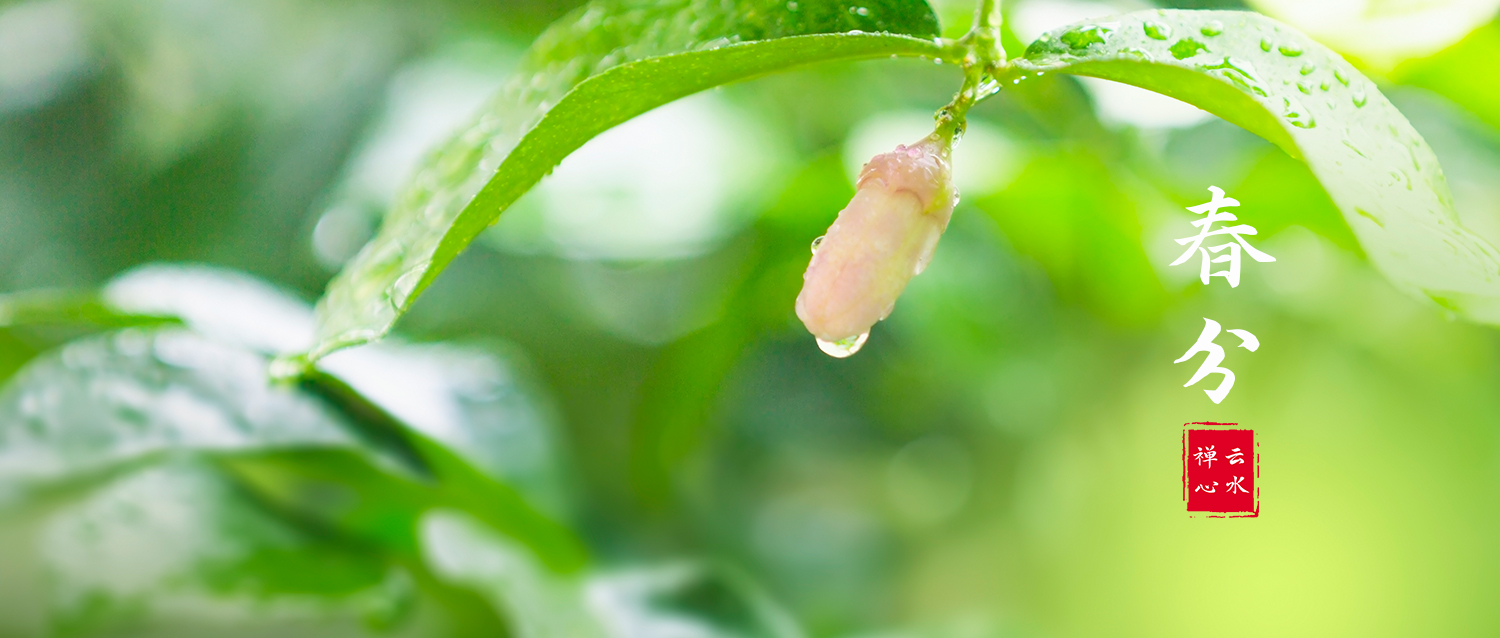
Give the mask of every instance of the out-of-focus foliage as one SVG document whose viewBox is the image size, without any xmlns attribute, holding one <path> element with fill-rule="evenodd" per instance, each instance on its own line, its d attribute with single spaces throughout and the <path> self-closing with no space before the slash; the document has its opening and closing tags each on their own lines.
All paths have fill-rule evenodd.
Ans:
<svg viewBox="0 0 1500 638">
<path fill-rule="evenodd" d="M 1488 635 L 1500 630 L 1497 483 L 1500 350 L 1493 329 L 1453 321 L 1380 278 L 1311 170 L 1255 135 L 1172 100 L 1093 78 L 1033 77 L 975 108 L 954 169 L 963 198 L 934 259 L 857 357 L 835 362 L 818 351 L 791 311 L 810 245 L 853 194 L 852 173 L 870 155 L 916 139 L 959 84 L 954 66 L 892 59 L 825 64 L 727 86 L 664 107 L 597 136 L 518 202 L 429 288 L 389 342 L 332 355 L 307 383 L 275 386 L 246 371 L 314 341 L 309 301 L 368 238 L 423 154 L 460 128 L 512 74 L 519 54 L 570 2 L 28 1 L 0 4 L 0 291 L 0 372 L 7 380 L 0 446 L 0 636 L 537 636 L 863 636 Z M 1470 33 L 1428 34 L 1440 46 L 1362 69 L 1428 142 L 1447 175 L 1462 224 L 1494 243 L 1500 235 L 1500 95 L 1490 83 L 1500 28 L 1489 22 Z M 1181 424 L 1190 421 L 1241 422 L 1262 437 L 1261 518 L 1187 519 L 1180 496 Z M 1276 263 L 1247 265 L 1239 288 L 1198 285 L 1196 267 L 1169 268 L 1211 183 L 1244 203 L 1236 212 Z M 1260 351 L 1231 355 L 1237 386 L 1221 406 L 1208 404 L 1175 359 L 1206 318 L 1231 319 L 1260 337 Z M 1147 6 L 1034 0 L 1006 4 L 1011 54 L 1050 28 Z M 944 36 L 962 35 L 971 3 L 939 2 Z M 1323 41 L 1354 59 L 1380 42 Z M 44 416 L 73 414 L 56 430 Z"/>
</svg>

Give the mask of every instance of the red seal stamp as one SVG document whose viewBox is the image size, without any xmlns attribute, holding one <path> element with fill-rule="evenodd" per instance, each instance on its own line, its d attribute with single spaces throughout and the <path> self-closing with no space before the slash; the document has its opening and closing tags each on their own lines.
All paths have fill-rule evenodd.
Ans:
<svg viewBox="0 0 1500 638">
<path fill-rule="evenodd" d="M 1258 454 L 1254 431 L 1249 429 L 1230 429 L 1238 424 L 1196 422 L 1184 425 L 1183 448 L 1183 491 L 1188 513 L 1205 513 L 1210 517 L 1255 517 L 1259 515 L 1258 470 Z M 1193 429 L 1194 426 L 1209 426 L 1216 429 Z"/>
</svg>

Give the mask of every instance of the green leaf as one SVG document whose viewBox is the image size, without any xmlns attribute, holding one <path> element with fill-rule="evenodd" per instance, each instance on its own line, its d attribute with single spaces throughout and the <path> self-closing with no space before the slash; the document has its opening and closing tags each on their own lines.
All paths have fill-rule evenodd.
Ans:
<svg viewBox="0 0 1500 638">
<path fill-rule="evenodd" d="M 1133 13 L 1055 30 L 1039 38 L 1016 63 L 1006 83 L 1054 71 L 1096 77 L 1143 87 L 1193 104 L 1266 138 L 1308 164 L 1377 268 L 1399 287 L 1474 321 L 1500 324 L 1500 252 L 1458 224 L 1445 178 L 1431 149 L 1397 109 L 1366 79 L 1335 53 L 1290 28 L 1250 12 L 1157 10 Z"/>
<path fill-rule="evenodd" d="M 295 388 L 271 385 L 265 376 L 266 358 L 214 342 L 187 330 L 170 328 L 157 330 L 131 329 L 76 341 L 30 362 L 0 394 L 0 502 L 36 487 L 100 473 L 176 450 L 227 452 L 284 447 L 357 447 L 357 434 L 332 406 Z"/>
<path fill-rule="evenodd" d="M 150 633 L 154 630 L 195 628 L 203 634 L 255 625 L 263 631 L 292 629 L 316 621 L 327 631 L 338 620 L 356 634 L 375 635 L 358 629 L 366 625 L 384 626 L 395 622 L 413 603 L 413 582 L 406 572 L 375 552 L 328 537 L 312 534 L 271 514 L 207 466 L 190 462 L 148 468 L 120 477 L 88 497 L 53 514 L 41 532 L 38 549 L 48 566 L 50 614 L 54 628 L 70 633 L 111 629 Z"/>
<path fill-rule="evenodd" d="M 952 57 L 932 39 L 938 32 L 937 20 L 924 0 L 796 0 L 676 0 L 652 3 L 635 0 L 600 0 L 578 10 L 540 35 L 513 81 L 471 126 L 434 153 L 387 217 L 378 235 L 335 277 L 319 307 L 318 342 L 305 357 L 313 361 L 334 350 L 379 339 L 444 268 L 510 205 L 563 159 L 598 134 L 658 106 L 708 88 L 816 62 L 899 56 Z"/>
<path fill-rule="evenodd" d="M 409 430 L 434 440 L 495 480 L 504 481 L 556 516 L 568 510 L 551 425 L 511 360 L 489 344 L 412 344 L 389 342 L 343 353 L 324 360 L 322 368 L 394 418 L 383 436 L 402 439 Z M 312 343 L 314 322 L 310 305 L 265 282 L 235 271 L 198 265 L 152 264 L 135 268 L 112 279 L 100 296 L 109 312 L 170 318 L 220 343 L 231 344 L 264 354 L 275 354 L 307 347 Z"/>
<path fill-rule="evenodd" d="M 62 290 L 37 290 L 0 295 L 0 327 L 55 324 L 78 324 L 109 328 L 176 323 L 176 319 L 168 316 L 130 312 L 116 307 L 96 294 Z"/>
<path fill-rule="evenodd" d="M 803 634 L 793 619 L 748 579 L 726 567 L 689 561 L 617 571 L 562 576 L 541 571 L 527 553 L 503 537 L 496 536 L 461 513 L 439 510 L 427 514 L 420 525 L 424 557 L 432 572 L 454 584 L 469 587 L 485 595 L 499 611 L 513 620 L 512 633 L 519 638 L 548 638 L 559 635 L 574 638 L 630 638 L 642 636 L 692 636 L 706 638 L 798 638 Z"/>
</svg>

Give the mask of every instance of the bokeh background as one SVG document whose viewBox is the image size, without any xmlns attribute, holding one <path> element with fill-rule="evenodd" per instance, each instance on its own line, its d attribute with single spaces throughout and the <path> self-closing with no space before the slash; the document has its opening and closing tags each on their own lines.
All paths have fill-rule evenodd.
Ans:
<svg viewBox="0 0 1500 638">
<path fill-rule="evenodd" d="M 838 361 L 821 354 L 791 311 L 810 247 L 853 193 L 851 180 L 865 158 L 923 136 L 960 81 L 957 68 L 907 59 L 817 66 L 709 91 L 659 109 L 593 140 L 515 206 L 440 278 L 397 329 L 407 343 L 482 343 L 502 355 L 532 434 L 511 463 L 525 465 L 543 508 L 583 536 L 601 571 L 687 558 L 729 568 L 810 636 L 973 638 L 1011 636 L 1496 635 L 1500 624 L 1500 339 L 1494 329 L 1455 321 L 1435 305 L 1401 295 L 1376 274 L 1308 170 L 1265 141 L 1190 106 L 1110 82 L 1047 77 L 978 106 L 954 162 L 962 200 L 934 259 L 856 357 Z M 0 3 L 0 290 L 94 289 L 131 268 L 160 261 L 208 264 L 259 278 L 308 303 L 369 237 L 423 152 L 457 128 L 502 84 L 529 40 L 576 1 L 32 0 Z M 1301 28 L 1358 63 L 1437 150 L 1465 225 L 1500 244 L 1500 27 L 1495 0 L 1200 1 L 1165 6 L 1259 10 Z M 0 635 L 497 635 L 516 620 L 454 613 L 441 630 L 392 611 L 388 623 L 354 622 L 320 607 L 232 601 L 203 609 L 153 603 L 152 560 L 91 562 L 58 536 L 110 533 L 57 520 L 78 495 L 63 493 L 44 508 L 0 514 Z M 1189 518 L 1180 492 L 1182 424 L 1190 421 L 1241 422 L 1261 439 L 1260 518 Z M 1169 267 L 1210 184 L 1226 189 L 1275 263 L 1247 262 L 1240 287 L 1198 284 L 1196 264 Z M 1221 406 L 1184 384 L 1196 364 L 1172 364 L 1195 340 L 1205 316 L 1257 334 L 1261 350 L 1228 354 L 1238 382 Z M 1007 46 L 1015 53 L 1046 28 L 1148 4 L 1031 1 L 1007 3 Z M 73 334 L 15 326 L 0 330 L 0 373 L 7 376 Z M 134 603 L 80 602 L 66 584 L 80 572 L 99 571 Z M 950 0 L 934 4 L 950 37 L 966 31 L 972 6 Z M 131 485 L 149 500 L 183 483 L 148 475 Z M 663 625 L 634 635 L 697 636 L 691 625 Z M 139 551 L 171 554 L 171 537 L 146 535 Z"/>
</svg>

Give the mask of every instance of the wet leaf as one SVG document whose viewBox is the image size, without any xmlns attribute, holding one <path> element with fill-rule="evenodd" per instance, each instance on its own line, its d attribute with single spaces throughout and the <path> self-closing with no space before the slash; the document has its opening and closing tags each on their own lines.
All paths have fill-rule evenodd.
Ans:
<svg viewBox="0 0 1500 638">
<path fill-rule="evenodd" d="M 104 629 L 193 628 L 206 632 L 251 626 L 287 629 L 310 622 L 343 624 L 346 632 L 360 636 L 363 625 L 390 625 L 413 603 L 413 582 L 405 572 L 374 551 L 305 531 L 265 510 L 209 467 L 191 462 L 147 468 L 119 478 L 86 498 L 53 514 L 40 535 L 38 548 L 47 564 L 51 620 L 56 629 L 71 633 Z"/>
<path fill-rule="evenodd" d="M 326 403 L 295 388 L 268 383 L 265 357 L 217 343 L 181 328 L 155 330 L 133 329 L 79 340 L 31 361 L 0 394 L 0 503 L 33 487 L 99 473 L 176 450 L 230 452 L 283 447 L 356 447 L 358 437 L 341 415 Z"/>
<path fill-rule="evenodd" d="M 578 638 L 653 638 L 665 636 L 701 638 L 797 638 L 803 634 L 791 617 L 743 577 L 728 568 L 687 561 L 641 568 L 560 577 L 540 570 L 531 558 L 508 540 L 490 533 L 460 513 L 436 510 L 423 518 L 421 528 L 424 557 L 433 572 L 453 583 L 468 586 L 482 593 L 513 620 L 512 632 L 519 638 L 546 638 L 557 635 Z"/>
<path fill-rule="evenodd" d="M 1400 288 L 1469 319 L 1486 323 L 1500 323 L 1500 252 L 1458 223 L 1446 181 L 1433 151 L 1375 85 L 1332 51 L 1287 27 L 1250 12 L 1160 10 L 1133 13 L 1058 29 L 1040 37 L 1016 63 L 1014 79 L 1035 77 L 1038 72 L 1059 72 L 1103 78 L 1143 87 L 1193 104 L 1266 138 L 1308 164 L 1377 268 Z M 1158 39 L 1162 25 L 1169 26 L 1173 37 Z M 1069 33 L 1094 33 L 1098 38 L 1069 37 Z"/>
<path fill-rule="evenodd" d="M 449 262 L 503 211 L 568 155 L 594 136 L 655 107 L 708 88 L 814 62 L 898 56 L 944 56 L 944 50 L 931 39 L 939 33 L 936 18 L 923 0 L 880 0 L 858 3 L 847 0 L 739 0 L 730 4 L 707 0 L 680 0 L 651 4 L 626 0 L 601 0 L 578 10 L 540 36 L 513 81 L 472 125 L 431 156 L 387 217 L 379 233 L 333 281 L 319 307 L 318 342 L 305 357 L 310 361 L 343 347 L 365 343 L 383 336 Z"/>
</svg>

